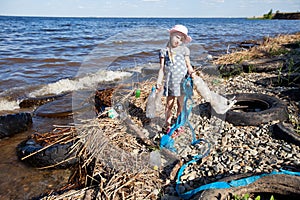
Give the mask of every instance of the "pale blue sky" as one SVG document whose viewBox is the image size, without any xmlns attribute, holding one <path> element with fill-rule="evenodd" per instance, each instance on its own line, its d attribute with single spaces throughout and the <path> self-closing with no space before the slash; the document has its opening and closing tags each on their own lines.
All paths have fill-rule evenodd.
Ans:
<svg viewBox="0 0 300 200">
<path fill-rule="evenodd" d="M 80 17 L 135 17 L 245 17 L 260 16 L 266 13 L 272 8 L 274 12 L 278 10 L 282 12 L 295 12 L 300 11 L 300 0 L 0 0 L 0 15 L 34 16 L 57 16 Z"/>
</svg>

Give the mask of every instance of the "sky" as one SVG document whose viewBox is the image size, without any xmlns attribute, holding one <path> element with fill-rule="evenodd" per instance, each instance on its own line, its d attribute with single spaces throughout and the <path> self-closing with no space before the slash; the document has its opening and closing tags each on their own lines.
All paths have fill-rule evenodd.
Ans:
<svg viewBox="0 0 300 200">
<path fill-rule="evenodd" d="M 0 0 L 0 15 L 19 16 L 48 16 L 71 17 L 246 17 L 261 16 L 267 13 L 272 9 L 274 13 L 278 10 L 281 12 L 295 12 L 300 11 L 300 0 Z"/>
</svg>

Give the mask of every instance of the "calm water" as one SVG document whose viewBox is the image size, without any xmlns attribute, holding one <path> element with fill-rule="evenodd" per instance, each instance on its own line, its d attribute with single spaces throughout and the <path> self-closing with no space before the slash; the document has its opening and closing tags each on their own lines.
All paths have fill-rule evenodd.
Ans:
<svg viewBox="0 0 300 200">
<path fill-rule="evenodd" d="M 247 40 L 260 40 L 265 36 L 271 36 L 299 32 L 300 20 L 258 20 L 236 19 L 208 19 L 190 18 L 186 19 L 138 18 L 49 18 L 27 17 L 2 17 L 0 19 L 0 110 L 2 114 L 20 111 L 18 103 L 24 98 L 63 93 L 80 89 L 88 89 L 119 78 L 128 77 L 128 70 L 135 67 L 148 66 L 153 63 L 158 63 L 158 50 L 167 44 L 168 36 L 167 30 L 176 24 L 185 24 L 188 28 L 193 40 L 189 46 L 191 50 L 191 59 L 194 65 L 201 63 L 207 54 L 216 55 L 226 53 L 228 47 L 232 50 L 237 47 L 238 43 Z M 42 131 L 45 125 L 50 126 L 54 123 L 63 122 L 61 120 L 54 122 L 44 119 L 34 118 L 34 125 L 32 129 L 25 133 L 0 141 L 0 151 L 5 152 L 0 159 L 0 171 L 1 182 L 0 197 L 6 199 L 27 199 L 42 192 L 52 190 L 54 185 L 58 185 L 58 181 L 63 184 L 62 177 L 65 172 L 55 171 L 40 171 L 27 168 L 16 159 L 15 152 L 15 146 L 34 131 Z"/>
</svg>

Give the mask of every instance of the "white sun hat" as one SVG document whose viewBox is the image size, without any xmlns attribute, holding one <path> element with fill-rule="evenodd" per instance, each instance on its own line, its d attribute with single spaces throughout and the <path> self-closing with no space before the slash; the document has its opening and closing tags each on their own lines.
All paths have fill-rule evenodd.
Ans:
<svg viewBox="0 0 300 200">
<path fill-rule="evenodd" d="M 169 31 L 170 34 L 174 32 L 180 32 L 184 34 L 185 36 L 185 41 L 183 42 L 188 43 L 192 41 L 192 39 L 188 34 L 188 29 L 183 25 L 176 25 L 171 29 Z"/>
</svg>

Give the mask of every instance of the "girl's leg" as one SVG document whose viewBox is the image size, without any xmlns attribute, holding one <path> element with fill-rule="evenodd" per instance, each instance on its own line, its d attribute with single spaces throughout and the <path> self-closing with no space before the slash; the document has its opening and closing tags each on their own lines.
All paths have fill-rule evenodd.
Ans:
<svg viewBox="0 0 300 200">
<path fill-rule="evenodd" d="M 175 101 L 175 97 L 171 96 L 167 96 L 166 103 L 165 113 L 166 115 L 165 114 L 166 120 L 166 125 L 167 127 L 171 126 L 172 114 L 172 109 Z"/>
<path fill-rule="evenodd" d="M 177 116 L 177 119 L 180 114 L 183 108 L 184 98 L 183 94 L 182 96 L 177 97 L 177 107 L 178 105 L 177 109 L 176 118 Z"/>
<path fill-rule="evenodd" d="M 183 109 L 184 100 L 184 96 L 178 96 L 177 99 L 177 110 L 176 117 L 178 118 Z M 184 132 L 184 131 L 183 127 L 179 127 L 176 131 L 174 135 L 172 136 L 175 137 L 179 135 L 179 134 Z"/>
</svg>

